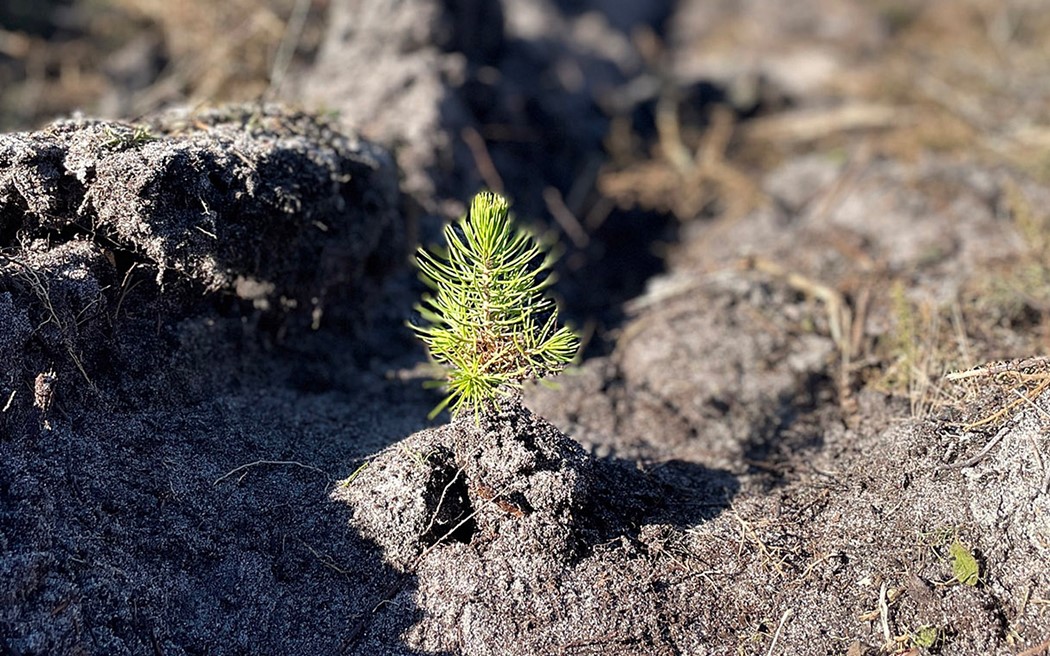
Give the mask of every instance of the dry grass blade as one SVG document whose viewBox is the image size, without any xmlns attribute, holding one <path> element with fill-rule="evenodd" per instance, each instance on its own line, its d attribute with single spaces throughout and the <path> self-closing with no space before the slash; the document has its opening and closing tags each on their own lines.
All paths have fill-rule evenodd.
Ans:
<svg viewBox="0 0 1050 656">
<path fill-rule="evenodd" d="M 884 105 L 861 103 L 855 103 L 832 108 L 802 109 L 783 113 L 751 122 L 745 132 L 746 138 L 774 141 L 778 143 L 815 141 L 833 134 L 849 131 L 870 130 L 900 126 L 907 114 L 905 109 Z"/>
<path fill-rule="evenodd" d="M 78 351 L 74 348 L 72 335 L 77 325 L 69 326 L 62 318 L 53 304 L 48 283 L 38 272 L 21 260 L 0 253 L 0 262 L 13 265 L 17 271 L 14 276 L 25 284 L 37 298 L 45 311 L 46 319 L 38 328 L 53 322 L 57 327 L 68 356 L 94 393 L 99 394 L 98 389 L 88 374 Z M 78 322 L 83 312 L 100 300 L 96 299 L 79 313 L 74 320 L 74 325 Z"/>
<path fill-rule="evenodd" d="M 786 623 L 793 609 L 788 608 L 784 613 L 774 634 L 769 648 L 767 652 L 767 656 L 771 656 L 774 654 L 776 646 Z"/>
<path fill-rule="evenodd" d="M 282 466 L 287 465 L 296 466 L 324 474 L 327 478 L 332 479 L 325 471 L 313 466 L 307 465 L 297 461 L 281 461 L 260 460 L 249 463 L 239 466 L 228 472 L 214 481 L 212 485 L 216 485 L 220 482 L 240 472 L 256 466 L 269 465 Z"/>
<path fill-rule="evenodd" d="M 945 380 L 956 381 L 976 377 L 987 377 L 1009 372 L 1021 372 L 1035 368 L 1045 369 L 1050 375 L 1050 356 L 1038 356 L 1029 358 L 1001 362 L 987 365 L 964 371 L 952 372 L 945 375 Z"/>
</svg>

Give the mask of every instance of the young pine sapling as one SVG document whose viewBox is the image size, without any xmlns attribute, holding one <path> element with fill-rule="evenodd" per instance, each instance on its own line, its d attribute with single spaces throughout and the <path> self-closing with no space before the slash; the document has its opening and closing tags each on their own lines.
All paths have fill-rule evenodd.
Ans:
<svg viewBox="0 0 1050 656">
<path fill-rule="evenodd" d="M 552 281 L 549 271 L 554 258 L 525 230 L 515 225 L 506 199 L 496 193 L 482 192 L 474 197 L 468 214 L 443 230 L 447 245 L 447 256 L 420 248 L 416 256 L 422 279 L 430 289 L 417 307 L 425 325 L 409 324 L 426 345 L 433 360 L 443 367 L 443 376 L 433 384 L 445 388 L 447 395 L 431 414 L 431 418 L 450 405 L 454 416 L 468 408 L 476 415 L 497 405 L 500 398 L 515 395 L 525 380 L 538 379 L 559 371 L 575 357 L 579 339 L 569 328 L 558 325 L 556 304 L 545 292 Z"/>
</svg>

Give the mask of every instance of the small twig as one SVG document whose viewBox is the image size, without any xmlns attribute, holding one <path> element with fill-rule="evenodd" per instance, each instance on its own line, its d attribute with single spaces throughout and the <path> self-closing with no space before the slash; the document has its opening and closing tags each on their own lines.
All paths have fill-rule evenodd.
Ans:
<svg viewBox="0 0 1050 656">
<path fill-rule="evenodd" d="M 957 300 L 951 304 L 952 322 L 953 327 L 956 333 L 956 340 L 958 348 L 964 362 L 973 363 L 969 341 L 960 304 Z"/>
<path fill-rule="evenodd" d="M 1050 356 L 1037 356 L 1029 358 L 1000 362 L 964 371 L 948 373 L 944 376 L 946 380 L 955 381 L 980 376 L 992 376 L 1007 372 L 1014 372 L 1036 367 L 1045 368 L 1050 367 Z"/>
<path fill-rule="evenodd" d="M 17 389 L 11 391 L 11 393 L 4 407 L 0 412 L 6 413 L 10 408 L 17 392 Z"/>
<path fill-rule="evenodd" d="M 422 560 L 445 541 L 449 537 L 470 521 L 474 519 L 481 510 L 491 505 L 496 505 L 498 499 L 510 489 L 510 484 L 507 484 L 490 499 L 484 500 L 474 511 L 470 513 L 423 551 L 414 559 L 411 569 L 416 570 Z"/>
<path fill-rule="evenodd" d="M 746 138 L 775 141 L 786 141 L 797 143 L 816 140 L 834 134 L 849 131 L 881 129 L 909 121 L 907 109 L 873 104 L 854 103 L 827 109 L 803 109 L 778 113 L 770 117 L 751 121 L 745 132 Z"/>
<path fill-rule="evenodd" d="M 1032 589 L 1032 585 L 1029 583 L 1026 587 L 1025 592 L 1023 596 L 1016 615 L 1017 618 L 1022 618 L 1027 608 L 1028 602 L 1031 596 Z"/>
<path fill-rule="evenodd" d="M 464 469 L 460 466 L 452 478 L 445 486 L 443 490 L 427 527 L 420 535 L 427 535 L 433 528 L 449 490 L 455 482 L 459 479 L 460 475 L 465 473 Z M 483 443 L 480 443 L 465 455 L 464 460 L 468 460 L 478 453 L 483 445 Z M 447 536 L 446 534 L 442 539 Z"/>
<path fill-rule="evenodd" d="M 970 467 L 978 463 L 985 458 L 988 454 L 1005 436 L 1009 431 L 1010 427 L 1004 425 L 992 439 L 981 450 L 978 454 L 964 462 L 941 466 L 940 469 L 960 469 Z"/>
<path fill-rule="evenodd" d="M 38 272 L 21 260 L 0 253 L 0 261 L 15 265 L 21 268 L 23 281 L 29 285 L 30 289 L 44 307 L 47 317 L 45 321 L 38 326 L 37 331 L 53 321 L 56 325 L 68 355 L 93 392 L 100 394 L 98 389 L 88 374 L 79 355 L 74 348 L 72 337 L 68 334 L 72 331 L 61 319 L 52 302 L 48 285 Z"/>
<path fill-rule="evenodd" d="M 458 468 L 455 474 L 444 487 L 438 501 L 427 527 L 421 534 L 426 536 L 432 530 L 436 522 L 446 498 L 448 492 L 452 486 L 464 472 L 463 468 Z"/>
<path fill-rule="evenodd" d="M 823 555 L 807 565 L 802 574 L 799 580 L 804 580 L 815 570 L 817 566 L 829 560 L 833 556 L 837 555 L 837 552 L 833 552 L 828 554 Z"/>
<path fill-rule="evenodd" d="M 1035 380 L 1041 381 L 1027 394 L 1029 399 L 1035 398 L 1042 394 L 1046 389 L 1050 388 L 1050 377 L 1045 374 L 1025 374 L 1016 371 L 1000 372 L 1004 374 L 1008 373 L 1017 377 L 1019 381 L 1023 383 Z M 1022 404 L 1023 400 L 1014 400 L 990 415 L 979 420 L 966 425 L 966 430 L 972 430 L 979 427 L 990 424 L 1014 411 L 1018 406 Z"/>
<path fill-rule="evenodd" d="M 358 619 L 344 640 L 339 653 L 345 653 L 353 646 L 357 643 L 361 634 L 366 627 L 366 619 L 370 614 L 364 613 Z M 372 615 L 384 604 L 401 592 L 412 578 L 408 576 L 401 576 L 391 585 L 384 590 L 380 600 L 373 608 Z"/>
<path fill-rule="evenodd" d="M 830 336 L 840 352 L 842 370 L 847 372 L 852 355 L 851 345 L 853 316 L 849 306 L 842 294 L 831 287 L 788 269 L 777 263 L 761 257 L 749 257 L 742 261 L 742 268 L 756 271 L 780 278 L 790 287 L 823 302 L 826 308 Z"/>
<path fill-rule="evenodd" d="M 1050 650 L 1050 639 L 1048 639 L 1039 644 L 1018 653 L 1017 656 L 1037 656 L 1045 651 Z"/>
<path fill-rule="evenodd" d="M 742 531 L 742 536 L 740 548 L 738 551 L 738 558 L 743 547 L 743 537 L 749 538 L 757 544 L 760 552 L 779 574 L 784 575 L 783 564 L 784 562 L 782 558 L 775 558 L 769 548 L 745 520 L 740 516 L 739 512 L 734 511 L 734 515 L 741 527 Z"/>
<path fill-rule="evenodd" d="M 90 308 L 100 303 L 103 299 L 102 292 L 104 292 L 111 287 L 106 286 L 99 289 L 99 295 L 93 299 L 81 309 L 73 319 L 77 327 L 80 327 L 84 322 L 83 318 Z"/>
<path fill-rule="evenodd" d="M 692 172 L 693 162 L 688 150 L 683 143 L 681 138 L 677 99 L 664 92 L 657 100 L 655 112 L 655 120 L 658 133 L 660 146 L 664 156 L 677 170 L 681 175 L 686 176 Z"/>
<path fill-rule="evenodd" d="M 725 105 L 716 105 L 711 113 L 710 124 L 704 132 L 693 155 L 693 165 L 699 168 L 714 170 L 725 166 L 728 147 L 736 126 L 734 112 Z"/>
<path fill-rule="evenodd" d="M 554 187 L 548 187 L 544 189 L 543 196 L 548 210 L 577 248 L 585 248 L 589 243 L 589 236 L 579 221 L 566 204 L 560 192 Z"/>
<path fill-rule="evenodd" d="M 324 566 L 338 573 L 349 577 L 352 573 L 351 571 L 338 566 L 331 557 L 321 554 L 302 539 L 296 538 L 298 542 L 314 555 Z"/>
<path fill-rule="evenodd" d="M 794 609 L 788 608 L 784 613 L 781 619 L 768 650 L 767 651 L 767 656 L 772 656 L 777 643 L 788 618 Z"/>
<path fill-rule="evenodd" d="M 325 471 L 313 466 L 307 465 L 297 461 L 280 461 L 261 460 L 242 465 L 228 472 L 214 481 L 213 485 L 216 485 L 223 480 L 239 472 L 256 466 L 265 465 L 291 465 L 318 472 L 325 475 L 326 477 L 331 478 Z"/>
<path fill-rule="evenodd" d="M 880 585 L 879 602 L 878 600 L 879 608 L 880 621 L 886 645 L 892 644 L 892 636 L 889 625 L 889 610 L 887 598 L 887 585 L 884 580 Z"/>
<path fill-rule="evenodd" d="M 604 223 L 616 207 L 616 201 L 612 198 L 601 195 L 595 202 L 584 218 L 583 222 L 587 229 L 592 233 L 596 232 Z"/>
<path fill-rule="evenodd" d="M 285 24 L 285 30 L 273 61 L 270 76 L 269 96 L 274 97 L 279 94 L 294 55 L 299 45 L 309 12 L 311 4 L 311 0 L 297 0 L 290 16 Z"/>
<path fill-rule="evenodd" d="M 461 137 L 471 151 L 480 175 L 491 191 L 502 193 L 504 189 L 503 181 L 490 155 L 486 145 L 484 139 L 475 128 L 467 126 L 461 132 Z"/>
<path fill-rule="evenodd" d="M 120 311 L 126 296 L 137 287 L 143 280 L 136 280 L 135 283 L 129 286 L 128 283 L 131 276 L 135 269 L 140 266 L 140 263 L 135 263 L 126 271 L 120 286 L 120 293 L 116 305 L 113 318 L 115 320 L 119 319 Z"/>
</svg>

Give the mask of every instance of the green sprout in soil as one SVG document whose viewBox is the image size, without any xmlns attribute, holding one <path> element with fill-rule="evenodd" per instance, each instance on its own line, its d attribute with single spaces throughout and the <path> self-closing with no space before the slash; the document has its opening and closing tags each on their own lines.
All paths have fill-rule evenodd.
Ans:
<svg viewBox="0 0 1050 656">
<path fill-rule="evenodd" d="M 422 279 L 431 290 L 417 307 L 426 325 L 409 324 L 426 345 L 432 359 L 445 370 L 433 385 L 443 387 L 448 394 L 431 413 L 431 418 L 450 405 L 454 416 L 469 408 L 475 415 L 497 406 L 499 399 L 516 395 L 525 380 L 539 379 L 557 372 L 575 357 L 579 340 L 569 328 L 558 326 L 556 304 L 545 292 L 553 280 L 549 272 L 554 259 L 527 231 L 515 225 L 506 199 L 496 193 L 482 192 L 474 197 L 468 214 L 444 230 L 448 252 L 439 254 L 420 248 L 416 256 Z"/>
<path fill-rule="evenodd" d="M 103 143 L 103 147 L 119 150 L 124 150 L 129 148 L 136 147 L 148 142 L 156 139 L 147 127 L 141 126 L 126 127 L 122 125 L 120 133 L 111 127 L 105 127 L 105 133 L 110 139 Z"/>
<path fill-rule="evenodd" d="M 940 633 L 936 627 L 931 625 L 924 625 L 915 632 L 909 635 L 910 641 L 917 647 L 925 649 L 931 649 L 937 645 L 941 637 Z"/>
<path fill-rule="evenodd" d="M 978 585 L 980 572 L 979 565 L 976 559 L 969 549 L 957 539 L 949 546 L 953 575 L 958 583 L 972 587 Z"/>
</svg>

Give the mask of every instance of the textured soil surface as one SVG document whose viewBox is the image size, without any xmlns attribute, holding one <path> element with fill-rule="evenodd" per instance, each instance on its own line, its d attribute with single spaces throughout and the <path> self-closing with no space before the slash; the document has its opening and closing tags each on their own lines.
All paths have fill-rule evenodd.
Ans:
<svg viewBox="0 0 1050 656">
<path fill-rule="evenodd" d="M 246 2 L 248 23 L 203 3 L 103 2 L 0 6 L 0 124 L 22 130 L 0 135 L 0 654 L 485 654 L 1026 655 L 1050 653 L 1050 200 L 1050 84 L 1045 65 L 1050 13 L 1026 0 L 641 2 L 603 0 Z M 430 243 L 481 186 L 509 193 L 518 217 L 559 242 L 557 297 L 585 341 L 579 361 L 556 379 L 481 417 L 425 419 L 442 396 L 422 386 L 433 370 L 405 324 L 421 289 L 409 258 L 417 242 Z"/>
</svg>

